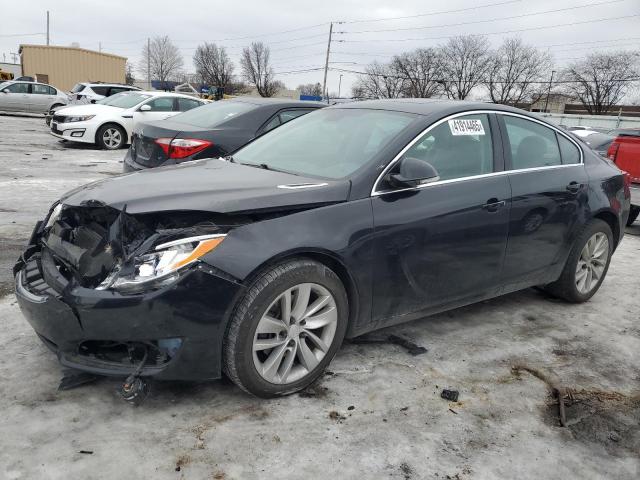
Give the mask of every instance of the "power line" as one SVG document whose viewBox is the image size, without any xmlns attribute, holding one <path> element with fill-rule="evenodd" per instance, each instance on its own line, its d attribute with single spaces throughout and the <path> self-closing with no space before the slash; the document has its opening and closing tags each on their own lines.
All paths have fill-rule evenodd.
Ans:
<svg viewBox="0 0 640 480">
<path fill-rule="evenodd" d="M 546 14 L 573 10 L 579 8 L 584 8 L 622 2 L 627 0 L 608 0 L 595 3 L 585 4 L 562 8 L 542 11 L 496 18 L 482 20 L 478 20 L 448 24 L 442 24 L 417 27 L 396 28 L 392 29 L 363 30 L 359 31 L 340 31 L 334 33 L 343 34 L 362 34 L 371 33 L 390 32 L 416 30 L 422 30 L 438 28 L 461 26 L 467 25 L 496 22 L 503 20 L 510 20 Z"/>
<path fill-rule="evenodd" d="M 508 30 L 495 32 L 487 32 L 474 34 L 474 36 L 483 36 L 504 34 L 547 29 L 560 27 L 571 26 L 608 21 L 634 18 L 640 16 L 640 14 L 634 14 L 624 16 L 612 17 L 560 24 L 525 28 L 521 29 Z M 396 42 L 413 41 L 436 40 L 448 39 L 458 36 L 456 35 L 446 35 L 448 36 L 411 38 L 397 39 L 381 39 L 359 40 L 350 40 L 346 39 L 341 41 L 347 43 L 358 43 L 381 42 Z"/>
<path fill-rule="evenodd" d="M 394 17 L 390 17 L 375 19 L 368 19 L 345 21 L 341 23 L 345 24 L 366 23 L 406 19 L 445 14 L 456 13 L 484 8 L 486 8 L 514 3 L 518 3 L 522 0 L 508 0 L 510 1 L 505 1 L 458 9 L 425 13 L 413 15 Z"/>
<path fill-rule="evenodd" d="M 45 36 L 47 32 L 40 32 L 38 33 L 27 33 L 7 34 L 0 34 L 0 37 L 13 37 L 32 36 L 41 36 L 39 35 Z"/>
<path fill-rule="evenodd" d="M 398 79 L 403 80 L 411 80 L 410 77 L 390 74 L 378 74 L 362 71 L 340 68 L 335 68 L 331 67 L 330 69 L 334 71 L 377 77 Z M 640 76 L 624 79 L 616 79 L 610 80 L 616 82 L 631 82 L 640 81 Z M 579 80 L 558 80 L 553 83 L 555 84 L 578 83 L 583 83 Z M 433 81 L 437 83 L 456 83 L 458 80 L 444 79 L 434 79 Z M 529 84 L 547 84 L 549 80 L 541 80 L 539 81 L 530 81 Z M 492 83 L 518 83 L 516 82 L 507 82 L 495 81 Z M 485 80 L 481 80 L 480 83 L 487 81 Z"/>
</svg>

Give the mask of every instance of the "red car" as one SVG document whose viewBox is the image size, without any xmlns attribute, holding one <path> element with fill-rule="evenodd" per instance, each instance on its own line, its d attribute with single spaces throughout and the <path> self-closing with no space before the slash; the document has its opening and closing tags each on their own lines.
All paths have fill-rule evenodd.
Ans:
<svg viewBox="0 0 640 480">
<path fill-rule="evenodd" d="M 631 182 L 630 188 L 631 192 L 631 208 L 627 223 L 628 226 L 634 223 L 640 213 L 640 131 L 629 129 L 628 132 L 617 132 L 619 134 L 611 144 L 607 152 L 607 156 L 622 170 L 629 174 Z"/>
</svg>

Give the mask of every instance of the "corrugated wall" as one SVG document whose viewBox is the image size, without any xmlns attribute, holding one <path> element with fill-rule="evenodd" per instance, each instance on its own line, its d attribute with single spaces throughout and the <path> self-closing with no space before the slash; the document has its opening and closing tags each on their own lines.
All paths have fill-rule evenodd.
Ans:
<svg viewBox="0 0 640 480">
<path fill-rule="evenodd" d="M 84 81 L 97 81 L 121 83 L 125 83 L 125 68 L 126 58 L 118 56 L 72 47 L 59 47 L 35 45 L 21 45 L 21 51 L 22 69 L 23 75 L 34 76 L 39 74 L 48 75 L 48 83 L 64 91 L 69 91 L 76 83 Z"/>
</svg>

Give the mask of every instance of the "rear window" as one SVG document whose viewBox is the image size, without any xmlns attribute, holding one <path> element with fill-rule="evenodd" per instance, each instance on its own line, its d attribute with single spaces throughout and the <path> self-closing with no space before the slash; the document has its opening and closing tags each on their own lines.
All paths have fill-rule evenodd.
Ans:
<svg viewBox="0 0 640 480">
<path fill-rule="evenodd" d="M 221 124 L 237 116 L 255 109 L 257 106 L 252 104 L 240 102 L 228 101 L 223 100 L 196 108 L 172 117 L 172 120 L 202 128 L 212 128 Z"/>
<path fill-rule="evenodd" d="M 79 83 L 78 83 L 71 89 L 71 93 L 76 93 L 80 92 L 85 89 L 86 85 Z"/>
</svg>

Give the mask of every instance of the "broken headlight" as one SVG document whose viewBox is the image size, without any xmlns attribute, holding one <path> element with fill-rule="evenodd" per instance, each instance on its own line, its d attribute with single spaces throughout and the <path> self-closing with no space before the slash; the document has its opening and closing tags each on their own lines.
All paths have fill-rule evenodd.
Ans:
<svg viewBox="0 0 640 480">
<path fill-rule="evenodd" d="M 150 251 L 135 257 L 133 263 L 133 272 L 128 275 L 119 275 L 119 271 L 115 271 L 97 288 L 102 289 L 111 287 L 118 290 L 135 290 L 145 288 L 150 286 L 157 287 L 173 282 L 178 278 L 178 271 L 184 267 L 195 262 L 220 244 L 226 236 L 225 234 L 213 234 L 186 238 L 160 244 Z"/>
</svg>

